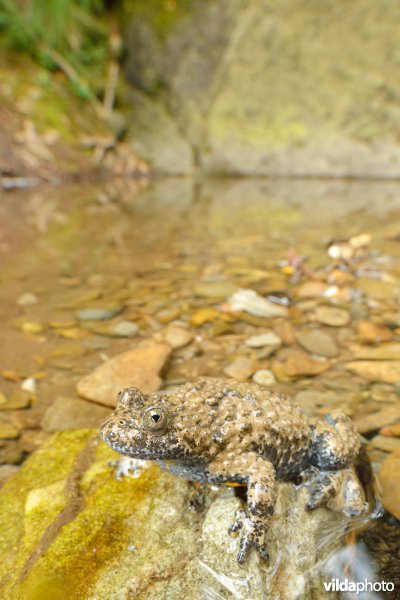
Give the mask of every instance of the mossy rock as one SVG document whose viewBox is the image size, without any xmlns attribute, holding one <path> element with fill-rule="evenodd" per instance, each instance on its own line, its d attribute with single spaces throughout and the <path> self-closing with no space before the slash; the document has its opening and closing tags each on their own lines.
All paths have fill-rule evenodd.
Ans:
<svg viewBox="0 0 400 600">
<path fill-rule="evenodd" d="M 212 489 L 208 486 L 195 487 L 187 482 L 165 473 L 152 464 L 144 463 L 134 477 L 115 478 L 115 470 L 109 463 L 118 457 L 100 440 L 97 431 L 77 430 L 56 434 L 26 462 L 17 475 L 8 482 L 0 492 L 0 595 L 3 600 L 75 600 L 109 600 L 125 598 L 151 599 L 204 598 L 205 589 L 221 598 L 250 597 L 255 600 L 272 596 L 279 590 L 284 600 L 294 600 L 301 589 L 303 600 L 326 598 L 314 566 L 339 545 L 344 526 L 342 517 L 334 512 L 321 509 L 310 514 L 303 511 L 307 493 L 305 489 L 296 490 L 292 484 L 280 484 L 276 515 L 270 530 L 270 563 L 261 560 L 255 552 L 251 552 L 244 567 L 236 564 L 237 540 L 226 533 L 241 502 L 232 488 Z M 329 545 L 321 550 L 320 531 L 335 528 L 339 535 L 331 536 Z"/>
</svg>

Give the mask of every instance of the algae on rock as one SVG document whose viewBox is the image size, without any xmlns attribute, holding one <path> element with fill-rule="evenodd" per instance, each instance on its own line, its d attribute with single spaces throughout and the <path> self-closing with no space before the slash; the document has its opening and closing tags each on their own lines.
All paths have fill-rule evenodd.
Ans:
<svg viewBox="0 0 400 600">
<path fill-rule="evenodd" d="M 189 483 L 166 473 L 147 462 L 135 476 L 116 480 L 110 460 L 118 457 L 99 438 L 95 430 L 77 430 L 55 434 L 25 464 L 0 492 L 0 593 L 4 600 L 39 600 L 64 598 L 84 600 L 150 599 L 203 598 L 205 593 L 223 598 L 272 598 L 278 591 L 284 600 L 326 598 L 315 566 L 339 545 L 344 522 L 342 516 L 326 509 L 305 513 L 307 490 L 280 483 L 276 513 L 269 534 L 271 562 L 263 562 L 255 552 L 251 552 L 243 568 L 236 563 L 237 539 L 229 536 L 227 531 L 241 502 L 231 488 L 216 489 L 206 486 L 196 489 Z M 321 551 L 321 532 L 329 533 L 330 544 Z"/>
<path fill-rule="evenodd" d="M 397 101 L 400 91 L 397 75 L 400 52 L 398 42 L 399 5 L 388 0 L 348 3 L 344 6 L 319 1 L 279 0 L 275 2 L 232 0 L 213 0 L 176 2 L 174 6 L 139 0 L 133 6 L 125 37 L 127 50 L 126 75 L 135 88 L 131 125 L 131 144 L 159 171 L 170 173 L 189 173 L 199 168 L 207 173 L 356 176 L 398 177 L 400 161 L 399 131 L 400 109 Z"/>
</svg>

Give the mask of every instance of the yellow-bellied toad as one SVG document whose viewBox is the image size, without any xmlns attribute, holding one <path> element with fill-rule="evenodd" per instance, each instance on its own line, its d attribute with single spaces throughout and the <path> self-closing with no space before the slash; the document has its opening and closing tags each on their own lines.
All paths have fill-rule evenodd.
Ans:
<svg viewBox="0 0 400 600">
<path fill-rule="evenodd" d="M 101 426 L 101 436 L 110 447 L 121 454 L 135 458 L 153 460 L 166 470 L 190 480 L 216 484 L 227 483 L 247 484 L 247 511 L 241 513 L 230 531 L 241 530 L 238 555 L 238 561 L 243 562 L 250 545 L 255 545 L 263 558 L 268 556 L 265 540 L 266 529 L 273 514 L 276 496 L 276 480 L 293 480 L 301 477 L 308 482 L 310 491 L 309 510 L 326 505 L 336 496 L 345 473 L 348 482 L 341 507 L 347 514 L 360 514 L 366 506 L 363 490 L 357 478 L 353 464 L 360 450 L 360 439 L 350 419 L 340 410 L 333 411 L 323 419 L 308 418 L 299 406 L 280 394 L 270 392 L 252 384 L 220 379 L 208 379 L 171 390 L 144 395 L 137 388 L 128 388 L 120 391 L 117 407 Z"/>
</svg>

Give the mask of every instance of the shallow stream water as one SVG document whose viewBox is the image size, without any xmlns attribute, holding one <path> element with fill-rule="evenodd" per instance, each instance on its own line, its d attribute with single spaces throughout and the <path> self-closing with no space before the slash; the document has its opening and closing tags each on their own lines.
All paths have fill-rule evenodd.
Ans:
<svg viewBox="0 0 400 600">
<path fill-rule="evenodd" d="M 369 321 L 382 324 L 400 311 L 400 186 L 396 183 L 351 181 L 221 180 L 196 181 L 170 178 L 156 181 L 138 193 L 137 186 L 122 180 L 104 183 L 42 188 L 4 193 L 0 198 L 0 319 L 3 327 L 0 343 L 0 390 L 8 400 L 22 387 L 30 398 L 25 407 L 1 411 L 1 422 L 17 428 L 15 438 L 2 440 L 0 451 L 2 464 L 20 464 L 50 433 L 43 425 L 45 415 L 56 397 L 76 396 L 75 386 L 80 377 L 111 357 L 130 348 L 139 338 L 161 339 L 169 322 L 192 329 L 195 342 L 175 352 L 163 372 L 164 385 L 169 386 L 204 375 L 220 376 L 231 362 L 245 354 L 253 363 L 253 372 L 265 368 L 279 374 L 273 388 L 293 396 L 306 391 L 343 395 L 342 404 L 355 419 L 385 406 L 370 380 L 350 374 L 342 367 L 349 358 L 348 345 L 359 340 L 359 322 Z M 346 240 L 364 233 L 372 235 L 367 254 L 352 265 L 353 281 L 332 283 L 337 289 L 324 296 L 323 302 L 332 302 L 350 315 L 346 324 L 328 328 L 339 350 L 327 370 L 315 375 L 308 373 L 284 376 L 285 366 L 274 370 L 274 356 L 251 352 L 244 344 L 245 339 L 263 330 L 263 324 L 253 319 L 225 319 L 224 313 L 196 326 L 194 316 L 206 308 L 217 310 L 237 288 L 251 288 L 261 294 L 287 299 L 294 308 L 291 317 L 292 332 L 285 344 L 290 350 L 296 347 L 295 333 L 306 326 L 322 297 L 298 294 L 300 285 L 315 280 L 314 275 L 333 268 L 327 250 L 333 240 Z M 387 516 L 381 531 L 387 528 L 390 542 L 380 544 L 375 534 L 363 534 L 358 547 L 359 562 L 351 557 L 355 577 L 377 577 L 384 570 L 386 581 L 400 570 L 398 524 Z M 139 325 L 138 338 L 116 336 L 111 332 L 121 319 Z M 344 545 L 342 554 L 331 561 L 331 577 L 341 576 L 348 561 L 349 546 Z M 79 310 L 99 308 L 111 314 L 102 321 L 79 319 Z M 378 448 L 371 448 L 371 459 L 377 469 L 388 453 Z M 396 385 L 382 383 L 381 393 L 397 394 Z M 400 325 L 390 325 L 394 343 L 400 336 Z M 307 268 L 293 269 L 293 255 Z M 373 429 L 364 433 L 368 441 L 377 431 Z M 34 296 L 32 302 L 22 300 L 27 293 Z M 372 595 L 361 598 L 392 597 Z"/>
</svg>

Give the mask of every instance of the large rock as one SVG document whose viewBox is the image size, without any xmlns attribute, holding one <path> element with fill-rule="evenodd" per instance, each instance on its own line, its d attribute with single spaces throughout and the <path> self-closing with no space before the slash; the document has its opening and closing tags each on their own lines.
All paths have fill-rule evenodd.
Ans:
<svg viewBox="0 0 400 600">
<path fill-rule="evenodd" d="M 3 600 L 28 599 L 116 600 L 133 597 L 139 600 L 190 598 L 200 600 L 205 597 L 262 599 L 278 597 L 282 600 L 335 599 L 333 592 L 326 593 L 321 582 L 321 569 L 309 570 L 317 564 L 322 568 L 326 556 L 339 545 L 345 522 L 341 515 L 323 508 L 309 514 L 303 510 L 308 493 L 289 484 L 280 484 L 276 512 L 269 533 L 270 563 L 264 563 L 253 550 L 242 568 L 236 563 L 237 539 L 230 537 L 227 531 L 241 502 L 230 488 L 213 489 L 202 485 L 203 503 L 190 502 L 195 490 L 189 483 L 147 464 L 132 478 L 116 479 L 109 461 L 118 457 L 99 438 L 94 430 L 78 430 L 55 434 L 32 456 L 0 492 L 0 595 Z"/>
<path fill-rule="evenodd" d="M 135 348 L 112 358 L 78 381 L 77 386 L 77 393 L 84 398 L 112 407 L 116 405 L 118 392 L 124 387 L 137 387 L 144 393 L 150 393 L 156 391 L 160 387 L 162 380 L 158 375 L 172 351 L 168 344 L 153 342 L 149 340 Z"/>
<path fill-rule="evenodd" d="M 131 139 L 135 149 L 152 162 L 157 170 L 172 173 L 189 173 L 199 168 L 212 173 L 381 176 L 398 176 L 400 164 L 399 126 L 400 118 L 398 67 L 400 56 L 397 25 L 400 18 L 400 6 L 390 0 L 361 0 L 338 7 L 334 2 L 283 0 L 269 3 L 264 0 L 197 0 L 162 3 L 137 0 L 132 6 L 130 24 L 127 28 L 125 39 L 127 49 L 126 74 L 133 86 Z"/>
</svg>

